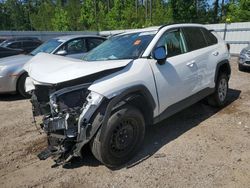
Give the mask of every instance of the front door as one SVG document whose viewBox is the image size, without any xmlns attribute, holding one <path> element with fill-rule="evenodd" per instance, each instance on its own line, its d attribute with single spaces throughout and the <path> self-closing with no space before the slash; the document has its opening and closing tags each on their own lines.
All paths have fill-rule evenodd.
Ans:
<svg viewBox="0 0 250 188">
<path fill-rule="evenodd" d="M 161 113 L 170 106 L 184 99 L 193 94 L 193 91 L 196 90 L 197 85 L 198 81 L 198 74 L 197 76 L 198 69 L 193 54 L 188 53 L 183 33 L 179 28 L 175 30 L 165 32 L 158 42 L 156 47 L 165 46 L 167 53 L 167 58 L 166 63 L 162 65 L 158 64 L 155 60 L 151 60 L 150 64 L 152 68 L 155 78 L 156 85 L 158 93 L 159 103 L 159 114 Z"/>
</svg>

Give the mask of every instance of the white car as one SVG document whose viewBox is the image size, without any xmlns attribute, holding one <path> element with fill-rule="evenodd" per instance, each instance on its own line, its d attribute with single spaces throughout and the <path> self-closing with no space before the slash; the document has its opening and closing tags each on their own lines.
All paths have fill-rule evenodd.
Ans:
<svg viewBox="0 0 250 188">
<path fill-rule="evenodd" d="M 33 58 L 25 68 L 30 77 L 27 81 L 26 87 L 32 94 L 33 116 L 44 115 L 42 127 L 48 135 L 48 149 L 39 154 L 39 159 L 45 159 L 51 156 L 57 156 L 56 163 L 59 164 L 68 160 L 75 156 L 81 156 L 81 150 L 84 145 L 89 144 L 94 155 L 98 160 L 110 167 L 122 165 L 132 158 L 143 143 L 145 127 L 156 123 L 206 97 L 211 105 L 222 106 L 226 103 L 228 88 L 228 82 L 231 72 L 229 61 L 230 54 L 224 41 L 211 31 L 207 30 L 205 26 L 196 24 L 177 24 L 158 27 L 154 27 L 123 33 L 112 37 L 90 52 L 84 57 L 84 61 L 69 59 L 47 54 L 41 54 Z"/>
</svg>

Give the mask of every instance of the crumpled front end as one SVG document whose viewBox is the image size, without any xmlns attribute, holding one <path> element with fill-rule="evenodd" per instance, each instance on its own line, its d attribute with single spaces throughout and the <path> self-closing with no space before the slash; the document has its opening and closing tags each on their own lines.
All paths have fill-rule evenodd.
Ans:
<svg viewBox="0 0 250 188">
<path fill-rule="evenodd" d="M 68 160 L 74 156 L 81 156 L 81 149 L 92 137 L 101 124 L 101 119 L 93 125 L 94 118 L 95 118 L 94 114 L 98 108 L 103 108 L 105 105 L 101 107 L 100 105 L 105 103 L 106 98 L 99 94 L 88 90 L 89 84 L 82 84 L 65 88 L 61 89 L 51 85 L 34 85 L 34 89 L 32 91 L 32 96 L 31 101 L 33 108 L 33 116 L 43 116 L 43 120 L 41 127 L 46 133 L 48 137 L 48 148 L 40 153 L 38 157 L 43 160 L 53 155 L 56 163 L 61 163 Z M 106 110 L 98 110 L 98 113 L 104 112 Z"/>
</svg>

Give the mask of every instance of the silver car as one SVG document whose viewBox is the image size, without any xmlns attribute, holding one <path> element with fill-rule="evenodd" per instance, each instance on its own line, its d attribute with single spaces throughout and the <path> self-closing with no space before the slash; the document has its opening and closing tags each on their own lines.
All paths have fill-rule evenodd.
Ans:
<svg viewBox="0 0 250 188">
<path fill-rule="evenodd" d="M 240 54 L 239 60 L 238 63 L 238 67 L 240 71 L 244 71 L 246 69 L 244 68 L 250 67 L 250 45 L 249 43 L 248 47 L 247 47 L 243 49 L 242 50 Z"/>
<path fill-rule="evenodd" d="M 18 92 L 25 97 L 30 97 L 25 91 L 25 82 L 27 74 L 23 69 L 24 64 L 30 60 L 34 56 L 40 52 L 50 53 L 53 54 L 65 56 L 73 58 L 78 58 L 78 59 L 82 58 L 84 54 L 97 46 L 107 39 L 98 36 L 84 35 L 70 35 L 68 36 L 64 36 L 51 39 L 41 45 L 34 50 L 30 54 L 24 55 L 18 55 L 4 58 L 0 58 L 0 93 L 14 93 Z"/>
</svg>

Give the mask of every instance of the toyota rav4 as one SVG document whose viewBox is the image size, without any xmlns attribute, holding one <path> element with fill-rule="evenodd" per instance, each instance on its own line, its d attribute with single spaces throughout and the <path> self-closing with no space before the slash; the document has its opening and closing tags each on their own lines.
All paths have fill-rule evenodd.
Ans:
<svg viewBox="0 0 250 188">
<path fill-rule="evenodd" d="M 131 31 L 115 35 L 87 54 L 82 61 L 48 54 L 38 54 L 24 67 L 30 76 L 26 81 L 26 90 L 32 93 L 31 103 L 32 102 L 34 116 L 43 116 L 42 129 L 47 133 L 48 147 L 37 156 L 41 159 L 45 159 L 52 155 L 58 164 L 66 162 L 75 156 L 82 156 L 82 146 L 89 145 L 94 156 L 107 166 L 112 167 L 124 164 L 134 156 L 144 141 L 145 127 L 156 123 L 195 103 L 204 98 L 208 98 L 208 103 L 215 106 L 223 106 L 226 102 L 228 90 L 228 83 L 231 71 L 228 59 L 230 55 L 226 44 L 217 34 L 198 24 L 174 24 Z"/>
</svg>

